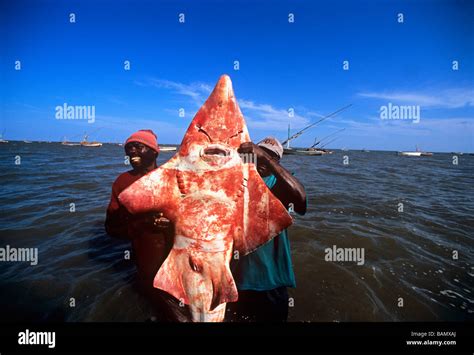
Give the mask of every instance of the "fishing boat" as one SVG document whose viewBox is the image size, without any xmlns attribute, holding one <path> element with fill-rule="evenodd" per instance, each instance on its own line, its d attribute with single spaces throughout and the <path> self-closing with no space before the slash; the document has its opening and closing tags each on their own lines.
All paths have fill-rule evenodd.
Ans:
<svg viewBox="0 0 474 355">
<path fill-rule="evenodd" d="M 413 157 L 432 156 L 434 154 L 430 152 L 424 152 L 419 150 L 418 145 L 416 148 L 416 151 L 406 151 L 398 152 L 399 157 L 400 156 Z"/>
<path fill-rule="evenodd" d="M 3 136 L 5 131 L 5 129 L 1 135 L 0 133 L 0 144 L 4 144 L 9 143 L 9 141 L 4 139 L 3 140 Z"/>
<path fill-rule="evenodd" d="M 421 156 L 421 152 L 411 151 L 405 151 L 403 152 L 398 152 L 398 155 L 402 156 L 413 157 L 419 157 Z"/>
<path fill-rule="evenodd" d="M 85 134 L 83 139 L 80 143 L 81 146 L 86 147 L 101 147 L 103 144 L 99 142 L 88 142 L 87 140 L 88 136 L 89 135 Z"/>
<path fill-rule="evenodd" d="M 73 142 L 69 142 L 66 137 L 64 137 L 61 143 L 62 145 L 69 146 L 80 146 L 81 144 L 82 143 Z"/>
<path fill-rule="evenodd" d="M 334 152 L 320 149 L 312 148 L 308 148 L 304 149 L 290 149 L 284 150 L 284 154 L 302 155 L 317 156 L 321 156 L 327 154 L 331 154 Z"/>
<path fill-rule="evenodd" d="M 32 141 L 25 140 L 22 142 L 29 144 L 33 143 L 32 142 Z"/>
<path fill-rule="evenodd" d="M 318 141 L 315 137 L 315 141 L 311 147 L 304 149 L 295 149 L 289 148 L 289 144 L 287 142 L 286 154 L 303 155 L 320 156 L 333 153 L 334 152 L 323 148 L 334 141 L 339 137 L 337 137 L 331 140 L 320 147 L 317 146 L 323 142 L 323 141 L 337 133 L 344 131 L 346 129 L 342 129 L 334 132 Z M 285 154 L 285 148 L 284 151 Z"/>
<path fill-rule="evenodd" d="M 176 151 L 177 149 L 177 147 L 169 146 L 159 146 L 160 151 L 165 152 L 172 151 Z"/>
<path fill-rule="evenodd" d="M 334 116 L 352 106 L 352 104 L 348 104 L 350 105 L 345 106 L 322 118 L 316 122 L 312 123 L 296 133 L 290 136 L 290 123 L 288 126 L 288 138 L 282 142 L 282 145 L 285 146 L 284 149 L 283 154 L 298 155 L 307 155 L 318 156 L 327 154 L 331 154 L 333 152 L 321 148 L 325 148 L 323 147 L 317 148 L 315 147 L 325 139 L 345 129 L 340 130 L 329 135 L 324 138 L 320 141 L 314 144 L 309 148 L 302 148 L 294 149 L 290 147 L 290 141 L 296 139 L 308 129 L 316 125 L 329 118 Z M 326 145 L 335 140 L 333 139 L 332 141 L 327 143 Z"/>
</svg>

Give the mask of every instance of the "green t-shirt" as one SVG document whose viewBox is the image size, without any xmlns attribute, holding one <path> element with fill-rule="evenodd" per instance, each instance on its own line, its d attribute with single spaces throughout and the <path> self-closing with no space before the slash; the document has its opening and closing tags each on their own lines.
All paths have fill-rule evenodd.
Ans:
<svg viewBox="0 0 474 355">
<path fill-rule="evenodd" d="M 242 256 L 238 259 L 233 259 L 230 266 L 238 290 L 253 290 L 260 291 L 271 290 L 282 286 L 291 287 L 296 287 L 295 279 L 291 259 L 289 239 L 286 228 L 277 236 L 270 241 L 246 256 Z M 276 183 L 276 177 L 271 175 L 262 179 L 271 190 Z"/>
</svg>

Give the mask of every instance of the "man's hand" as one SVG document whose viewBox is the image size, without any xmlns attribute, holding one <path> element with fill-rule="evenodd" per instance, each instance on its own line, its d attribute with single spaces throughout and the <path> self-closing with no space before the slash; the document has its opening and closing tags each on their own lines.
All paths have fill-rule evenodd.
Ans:
<svg viewBox="0 0 474 355">
<path fill-rule="evenodd" d="M 159 232 L 163 233 L 168 231 L 172 227 L 172 223 L 167 218 L 166 219 L 160 211 L 156 213 L 149 213 L 137 216 L 134 216 L 130 222 L 133 229 L 138 230 L 152 230 L 157 233 Z"/>
<path fill-rule="evenodd" d="M 260 147 L 252 142 L 243 142 L 238 149 L 238 152 L 242 154 L 254 154 L 256 155 L 258 160 L 265 162 L 270 162 L 268 161 L 272 160 L 271 156 Z"/>
<path fill-rule="evenodd" d="M 170 220 L 163 216 L 163 213 L 159 212 L 161 213 L 156 214 L 153 216 L 154 220 L 153 223 L 154 227 L 158 230 L 165 231 L 171 227 L 171 225 L 172 225 Z"/>
</svg>

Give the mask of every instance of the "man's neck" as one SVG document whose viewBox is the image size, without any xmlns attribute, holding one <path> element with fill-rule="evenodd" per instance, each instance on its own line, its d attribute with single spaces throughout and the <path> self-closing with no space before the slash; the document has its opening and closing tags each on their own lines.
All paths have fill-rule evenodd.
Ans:
<svg viewBox="0 0 474 355">
<path fill-rule="evenodd" d="M 151 171 L 155 170 L 157 167 L 157 165 L 155 161 L 154 163 L 149 166 L 145 167 L 141 169 L 135 169 L 134 172 L 138 174 L 144 175 L 150 172 Z"/>
</svg>

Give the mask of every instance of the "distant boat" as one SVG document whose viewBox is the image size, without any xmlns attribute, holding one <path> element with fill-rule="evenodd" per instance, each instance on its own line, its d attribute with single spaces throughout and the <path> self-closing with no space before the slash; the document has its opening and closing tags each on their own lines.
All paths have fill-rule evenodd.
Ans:
<svg viewBox="0 0 474 355">
<path fill-rule="evenodd" d="M 101 147 L 103 144 L 99 142 L 81 142 L 81 144 L 79 145 L 86 147 Z"/>
<path fill-rule="evenodd" d="M 311 147 L 307 148 L 291 148 L 289 144 L 291 140 L 290 133 L 290 127 L 288 124 L 288 138 L 285 142 L 287 147 L 283 149 L 283 154 L 292 155 L 299 155 L 316 156 L 320 156 L 328 154 L 332 154 L 334 152 L 323 148 L 324 146 L 331 143 L 334 139 L 321 147 L 315 147 L 322 141 L 330 136 L 334 134 L 334 133 L 326 137 L 319 141 L 315 137 L 315 142 Z"/>
<path fill-rule="evenodd" d="M 64 141 L 66 142 L 62 142 L 61 144 L 67 146 L 81 146 L 81 143 L 76 143 L 70 142 Z"/>
<path fill-rule="evenodd" d="M 169 146 L 161 146 L 159 147 L 160 151 L 166 152 L 169 151 L 176 151 L 177 149 L 177 147 Z"/>
<path fill-rule="evenodd" d="M 430 152 L 424 152 L 419 150 L 418 147 L 416 147 L 416 151 L 408 151 L 398 152 L 399 157 L 400 156 L 415 157 L 427 156 L 431 156 L 434 154 Z"/>
<path fill-rule="evenodd" d="M 4 139 L 3 140 L 3 136 L 5 131 L 5 129 L 2 134 L 0 136 L 0 144 L 4 143 L 3 144 L 9 143 L 9 141 Z"/>
<path fill-rule="evenodd" d="M 328 136 L 327 136 L 318 142 L 314 144 L 309 148 L 305 148 L 297 149 L 290 148 L 290 141 L 296 139 L 301 135 L 308 129 L 316 125 L 329 118 L 334 116 L 352 106 L 352 104 L 349 104 L 322 118 L 316 122 L 312 123 L 296 133 L 290 136 L 290 124 L 288 124 L 288 138 L 281 143 L 284 147 L 286 144 L 286 148 L 284 148 L 283 154 L 287 154 L 306 155 L 318 156 L 328 154 L 332 154 L 332 151 L 324 150 L 324 146 L 317 148 L 315 147 L 324 140 L 337 133 L 344 130 L 344 129 L 334 132 Z M 332 141 L 325 144 L 326 145 L 331 143 Z"/>
<path fill-rule="evenodd" d="M 335 140 L 337 139 L 337 137 L 319 147 L 317 147 L 320 143 L 329 137 L 334 135 L 335 134 L 344 130 L 346 129 L 342 129 L 333 133 L 319 141 L 315 138 L 315 142 L 314 143 L 311 147 L 304 149 L 293 149 L 292 151 L 290 147 L 286 148 L 291 150 L 286 154 L 307 155 L 316 156 L 320 156 L 333 153 L 334 152 L 324 148 L 324 147 L 330 144 Z"/>
<path fill-rule="evenodd" d="M 25 140 L 22 142 L 29 144 L 33 143 L 32 142 L 32 141 Z"/>
<path fill-rule="evenodd" d="M 82 145 L 80 143 L 76 143 L 67 141 L 66 137 L 64 137 L 62 142 L 61 143 L 62 145 L 69 146 L 78 146 Z"/>
<path fill-rule="evenodd" d="M 80 142 L 80 145 L 84 147 L 101 147 L 103 144 L 99 142 L 88 142 L 87 140 L 88 136 L 89 135 L 85 134 L 83 139 L 84 140 Z"/>
<path fill-rule="evenodd" d="M 423 154 L 421 152 L 411 151 L 405 151 L 403 152 L 398 152 L 398 155 L 402 156 L 415 157 L 419 157 Z"/>
<path fill-rule="evenodd" d="M 329 150 L 314 148 L 308 148 L 304 149 L 304 148 L 300 149 L 296 148 L 284 148 L 284 154 L 293 155 L 305 155 L 316 156 L 320 156 L 328 154 L 332 154 L 334 152 Z"/>
</svg>

